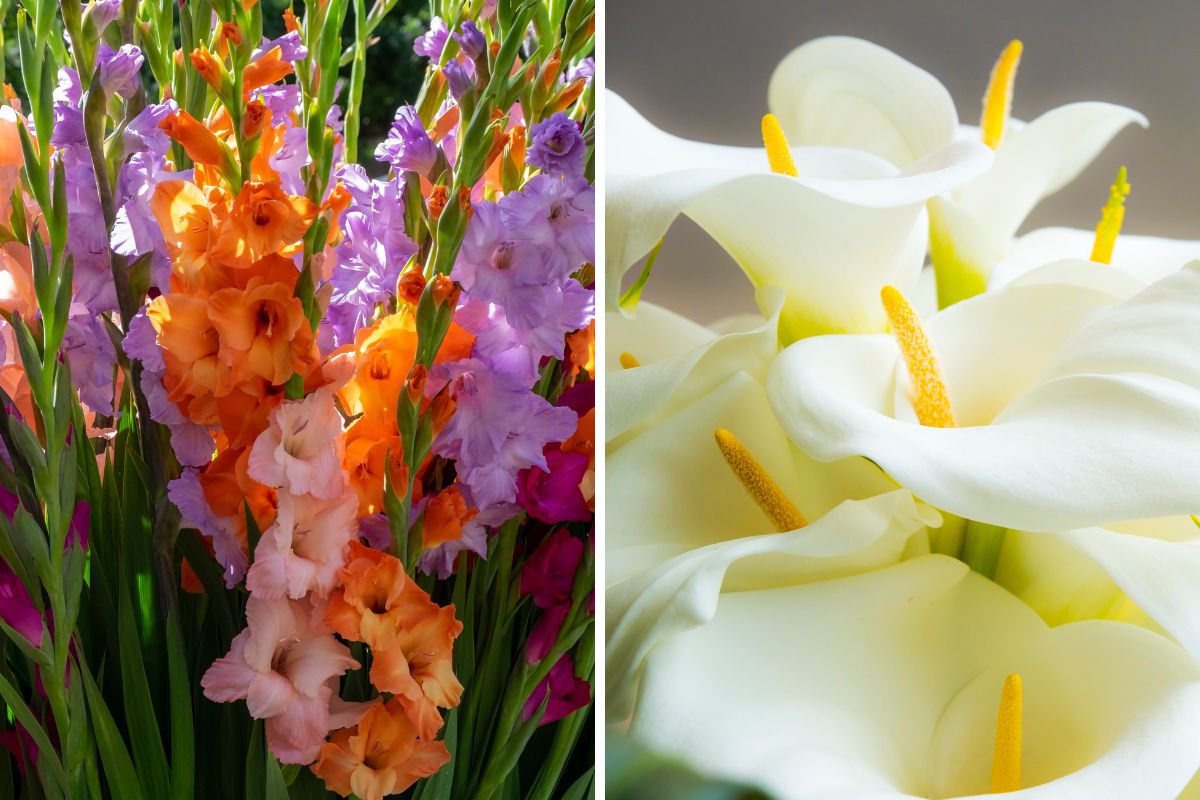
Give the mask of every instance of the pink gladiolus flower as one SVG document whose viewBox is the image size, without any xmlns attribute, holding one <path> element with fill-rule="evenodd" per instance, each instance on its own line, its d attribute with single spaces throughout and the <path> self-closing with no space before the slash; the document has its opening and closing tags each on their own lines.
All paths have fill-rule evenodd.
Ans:
<svg viewBox="0 0 1200 800">
<path fill-rule="evenodd" d="M 563 655 L 546 676 L 538 685 L 526 702 L 523 709 L 523 719 L 530 720 L 549 695 L 546 711 L 539 726 L 556 722 L 588 704 L 591 700 L 590 684 L 586 680 L 576 676 L 572 659 L 569 653 Z"/>
<path fill-rule="evenodd" d="M 277 599 L 286 596 L 297 600 L 311 591 L 319 598 L 327 596 L 337 583 L 337 573 L 344 565 L 349 541 L 357 534 L 356 514 L 358 506 L 356 494 L 348 490 L 337 500 L 327 500 L 305 495 L 279 494 L 279 507 L 274 524 L 264 532 L 255 549 L 254 561 L 247 575 L 246 585 L 250 592 L 265 599 Z"/>
<path fill-rule="evenodd" d="M 335 499 L 342 496 L 347 483 L 342 468 L 344 445 L 342 433 L 342 420 L 334 404 L 333 393 L 327 386 L 300 400 L 282 402 L 270 415 L 270 425 L 255 441 L 249 457 L 248 473 L 255 481 L 271 487 L 286 487 L 293 495 L 307 494 L 326 499 Z"/>
<path fill-rule="evenodd" d="M 236 636 L 227 655 L 213 663 L 201 681 L 205 696 L 216 702 L 245 701 L 252 717 L 266 720 L 267 745 L 282 763 L 306 764 L 315 760 L 330 728 L 330 707 L 334 697 L 331 679 L 360 666 L 322 623 L 323 610 L 315 610 L 310 603 L 286 599 L 268 600 L 252 595 L 248 601 L 246 611 L 248 627 Z"/>
</svg>

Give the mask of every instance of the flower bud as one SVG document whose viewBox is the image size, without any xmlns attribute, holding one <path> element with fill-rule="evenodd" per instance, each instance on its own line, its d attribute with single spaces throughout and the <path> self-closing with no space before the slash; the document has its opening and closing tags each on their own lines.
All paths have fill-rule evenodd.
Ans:
<svg viewBox="0 0 1200 800">
<path fill-rule="evenodd" d="M 250 139 L 258 135 L 271 118 L 272 114 L 263 101 L 256 99 L 247 103 L 243 119 L 243 135 L 246 139 Z"/>
<path fill-rule="evenodd" d="M 438 275 L 433 279 L 432 290 L 432 295 L 436 305 L 441 306 L 448 304 L 452 307 L 456 306 L 461 292 L 461 287 L 455 282 L 445 275 Z"/>
<path fill-rule="evenodd" d="M 435 220 L 439 219 L 444 209 L 448 199 L 447 186 L 440 184 L 433 186 L 427 201 L 431 219 Z"/>
<path fill-rule="evenodd" d="M 289 6 L 283 12 L 283 18 L 285 29 L 289 32 L 298 32 L 300 27 L 292 8 Z"/>
<path fill-rule="evenodd" d="M 456 402 L 450 394 L 447 386 L 435 396 L 430 406 L 429 412 L 434 431 L 439 433 L 451 419 L 456 409 Z"/>
<path fill-rule="evenodd" d="M 415 405 L 419 405 L 423 396 L 427 373 L 425 365 L 418 363 L 413 366 L 405 384 L 405 388 L 409 401 Z"/>
<path fill-rule="evenodd" d="M 473 207 L 471 203 L 471 190 L 467 187 L 460 187 L 458 191 L 458 198 L 459 206 L 465 218 L 469 220 L 473 214 Z"/>
<path fill-rule="evenodd" d="M 243 42 L 243 36 L 241 31 L 235 22 L 224 22 L 221 27 L 220 37 L 223 43 L 227 42 L 236 47 L 240 46 Z"/>
<path fill-rule="evenodd" d="M 397 296 L 405 302 L 414 306 L 418 301 L 425 288 L 426 282 L 420 265 L 414 265 L 414 267 L 402 273 L 397 284 Z"/>
<path fill-rule="evenodd" d="M 211 53 L 203 46 L 192 51 L 190 58 L 193 66 L 201 77 L 220 94 L 224 97 L 228 96 L 231 86 L 231 79 L 224 65 Z"/>
</svg>

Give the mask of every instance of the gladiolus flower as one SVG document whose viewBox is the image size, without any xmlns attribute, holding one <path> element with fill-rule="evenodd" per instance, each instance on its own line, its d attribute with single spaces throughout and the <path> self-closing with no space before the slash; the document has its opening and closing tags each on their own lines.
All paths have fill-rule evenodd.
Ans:
<svg viewBox="0 0 1200 800">
<path fill-rule="evenodd" d="M 547 609 L 569 599 L 576 572 L 584 551 L 584 542 L 564 528 L 559 528 L 547 538 L 529 558 L 522 569 L 520 591 L 522 595 L 530 595 L 536 607 Z"/>
<path fill-rule="evenodd" d="M 451 486 L 430 498 L 424 510 L 423 545 L 427 549 L 461 538 L 464 526 L 478 514 L 478 509 L 469 507 L 457 486 Z"/>
<path fill-rule="evenodd" d="M 574 665 L 569 653 L 563 655 L 533 692 L 524 705 L 523 712 L 524 719 L 529 720 L 535 715 L 542 703 L 546 702 L 546 710 L 539 724 L 544 725 L 555 722 L 588 705 L 591 701 L 591 688 L 588 681 L 575 675 Z"/>
<path fill-rule="evenodd" d="M 220 361 L 232 371 L 235 380 L 240 381 L 257 376 L 272 384 L 282 385 L 294 374 L 306 374 L 314 362 L 311 331 L 300 300 L 294 296 L 290 287 L 282 283 L 267 283 L 244 290 L 233 288 L 222 289 L 211 295 L 206 302 L 208 316 L 218 334 Z"/>
<path fill-rule="evenodd" d="M 358 498 L 358 514 L 363 517 L 383 512 L 383 494 L 385 486 L 385 475 L 391 470 L 393 488 L 402 496 L 406 490 L 403 459 L 400 455 L 401 440 L 393 427 L 389 428 L 372 419 L 364 418 L 357 419 L 345 432 L 345 443 L 344 467 L 350 483 Z"/>
<path fill-rule="evenodd" d="M 343 584 L 330 597 L 325 619 L 332 628 L 346 639 L 365 642 L 373 648 L 373 661 L 370 677 L 377 689 L 396 694 L 423 739 L 432 740 L 443 722 L 437 708 L 449 708 L 458 704 L 463 689 L 452 672 L 452 642 L 462 630 L 462 624 L 454 618 L 454 606 L 440 607 L 405 574 L 403 566 L 395 557 L 352 541 L 347 566 L 338 574 Z"/>
<path fill-rule="evenodd" d="M 280 46 L 275 46 L 245 67 L 243 75 L 243 92 L 246 97 L 256 90 L 278 81 L 292 73 L 293 69 L 290 63 L 282 59 L 282 50 Z"/>
<path fill-rule="evenodd" d="M 189 157 L 196 163 L 214 166 L 224 166 L 229 160 L 229 152 L 212 131 L 185 111 L 178 111 L 167 116 L 159 123 L 159 127 L 182 146 Z"/>
<path fill-rule="evenodd" d="M 205 696 L 216 703 L 245 700 L 251 717 L 266 720 L 267 745 L 282 763 L 306 764 L 315 759 L 329 730 L 330 704 L 333 692 L 328 681 L 359 665 L 345 648 L 312 615 L 311 606 L 305 602 L 285 599 L 269 600 L 251 595 L 246 606 L 247 628 L 235 637 L 228 654 L 214 662 L 201 681 Z"/>
<path fill-rule="evenodd" d="M 363 800 L 380 800 L 384 797 L 404 792 L 419 779 L 433 775 L 451 759 L 444 743 L 422 740 L 398 700 L 394 699 L 369 709 L 355 728 L 347 728 L 336 731 L 328 742 L 322 746 L 319 759 L 311 770 L 325 781 L 326 788 L 344 797 L 352 793 Z"/>
<path fill-rule="evenodd" d="M 285 400 L 270 416 L 270 425 L 255 441 L 249 456 L 249 476 L 267 486 L 284 487 L 293 494 L 310 494 L 321 499 L 335 499 L 341 497 L 346 486 L 346 479 L 342 469 L 344 449 L 341 418 L 336 408 L 330 390 L 320 390 L 300 400 Z"/>
<path fill-rule="evenodd" d="M 256 261 L 272 253 L 281 252 L 286 255 L 298 246 L 316 214 L 316 207 L 305 197 L 288 195 L 275 183 L 252 181 L 243 186 L 216 232 L 211 254 L 213 259 L 236 268 L 246 268 Z"/>
<path fill-rule="evenodd" d="M 279 496 L 278 512 L 274 523 L 261 537 L 255 550 L 255 557 L 247 575 L 246 586 L 251 593 L 266 599 L 275 599 L 285 596 L 299 600 L 311 591 L 317 599 L 325 597 L 336 585 L 338 572 L 344 564 L 348 543 L 355 534 L 356 503 L 353 495 L 348 494 L 333 500 L 325 500 L 306 495 L 294 495 L 284 491 Z"/>
<path fill-rule="evenodd" d="M 219 93 L 227 93 L 230 87 L 230 78 L 228 72 L 220 61 L 203 46 L 192 51 L 190 59 L 193 66 L 201 77 L 214 89 Z"/>
</svg>

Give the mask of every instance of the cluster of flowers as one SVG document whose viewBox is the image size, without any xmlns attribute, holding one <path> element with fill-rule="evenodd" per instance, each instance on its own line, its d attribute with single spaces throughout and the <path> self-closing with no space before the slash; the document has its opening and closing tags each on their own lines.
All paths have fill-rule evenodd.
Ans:
<svg viewBox="0 0 1200 800">
<path fill-rule="evenodd" d="M 155 49 L 161 9 L 141 9 L 142 45 L 115 45 L 129 21 L 118 0 L 101 0 L 63 22 L 75 59 L 57 70 L 47 165 L 54 209 L 44 211 L 21 183 L 36 128 L 13 95 L 0 110 L 0 197 L 13 199 L 0 213 L 21 230 L 0 244 L 0 387 L 5 391 L 4 445 L 12 448 L 8 414 L 40 431 L 49 404 L 30 370 L 19 321 L 46 319 L 47 336 L 62 319 L 61 351 L 82 405 L 100 477 L 77 504 L 63 550 L 87 550 L 89 513 L 110 522 L 122 513 L 106 493 L 130 465 L 124 447 L 143 451 L 155 541 L 172 542 L 177 525 L 198 531 L 203 548 L 183 558 L 179 586 L 192 594 L 226 592 L 245 613 L 245 626 L 197 678 L 207 699 L 244 702 L 277 762 L 309 766 L 331 791 L 372 800 L 404 791 L 449 763 L 443 717 L 469 693 L 455 672 L 482 673 L 473 661 L 457 667 L 455 641 L 465 634 L 459 600 L 490 590 L 464 587 L 498 571 L 496 625 L 508 630 L 527 596 L 538 619 L 513 662 L 496 647 L 494 683 L 520 714 L 479 727 L 477 762 L 461 770 L 487 796 L 513 767 L 496 760 L 513 727 L 554 723 L 591 704 L 591 647 L 578 648 L 593 617 L 589 545 L 594 499 L 594 190 L 588 178 L 591 59 L 563 63 L 564 48 L 579 56 L 591 38 L 590 6 L 582 2 L 546 36 L 560 47 L 538 49 L 531 8 L 491 3 L 475 17 L 448 22 L 436 17 L 414 49 L 430 63 L 418 106 L 404 105 L 375 155 L 388 174 L 375 180 L 348 155 L 355 90 L 346 122 L 334 100 L 339 34 L 335 4 L 315 4 L 301 20 L 288 8 L 282 37 L 248 42 L 263 20 L 255 2 L 213 4 L 211 35 L 174 59 Z M 47 640 L 60 676 L 83 650 L 56 604 L 59 584 L 44 582 L 56 615 L 48 620 L 40 588 L 10 555 L 10 528 L 26 524 L 22 501 L 1 486 L 0 617 L 37 649 Z M 20 764 L 45 763 L 74 740 L 25 737 L 34 720 L 21 716 L 11 742 Z M 69 313 L 48 309 L 35 236 L 48 233 L 48 252 L 70 296 Z M 67 734 L 66 681 L 49 681 L 57 728 Z M 141 69 L 149 63 L 161 85 L 161 102 L 147 104 Z M 72 447 L 68 425 L 46 429 L 46 452 L 59 436 Z M 98 144 L 117 109 L 123 114 L 104 147 Z M 23 464 L 6 457 L 3 485 Z M 485 630 L 467 653 L 501 635 Z M 568 749 L 546 777 L 552 790 Z M 496 710 L 471 711 L 491 722 Z"/>
<path fill-rule="evenodd" d="M 1021 43 L 1009 44 L 993 71 L 979 128 L 961 125 L 947 90 L 929 73 L 869 42 L 838 37 L 809 42 L 784 59 L 771 81 L 762 148 L 731 148 L 686 141 L 657 130 L 618 97 L 609 96 L 607 391 L 608 717 L 645 746 L 691 763 L 704 773 L 756 784 L 779 796 L 962 797 L 1016 791 L 1023 797 L 1192 797 L 1198 787 L 1200 698 L 1200 543 L 1195 479 L 1200 471 L 1200 244 L 1121 234 L 1130 183 L 1121 167 L 1094 230 L 1044 229 L 1016 236 L 1036 202 L 1076 178 L 1116 133 L 1143 116 L 1108 103 L 1071 103 L 1027 123 L 1008 118 Z M 720 242 L 753 282 L 762 314 L 704 326 L 637 298 L 653 264 L 653 249 L 677 214 L 688 214 Z M 641 278 L 622 294 L 622 274 L 649 252 Z"/>
</svg>

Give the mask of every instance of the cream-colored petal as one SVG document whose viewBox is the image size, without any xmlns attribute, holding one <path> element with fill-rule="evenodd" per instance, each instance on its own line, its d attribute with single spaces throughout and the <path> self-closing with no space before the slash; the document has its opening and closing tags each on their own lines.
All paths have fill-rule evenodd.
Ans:
<svg viewBox="0 0 1200 800">
<path fill-rule="evenodd" d="M 989 289 L 999 288 L 1047 264 L 1062 261 L 1086 261 L 1090 256 L 1095 238 L 1095 231 L 1064 228 L 1042 228 L 1019 237 L 1013 242 L 1006 255 L 993 271 L 989 283 Z M 1111 264 L 1103 266 L 1136 279 L 1143 285 L 1152 283 L 1178 270 L 1189 262 L 1200 258 L 1200 241 L 1173 239 L 1122 233 L 1116 239 Z"/>
<path fill-rule="evenodd" d="M 769 84 L 768 103 L 793 145 L 846 147 L 874 153 L 901 167 L 913 162 L 954 140 L 958 118 L 949 92 L 934 76 L 887 49 L 867 41 L 849 37 L 833 36 L 814 39 L 792 51 L 776 68 Z"/>
<path fill-rule="evenodd" d="M 1069 529 L 1130 519 L 1188 514 L 1195 510 L 1195 476 L 1200 474 L 1200 363 L 1193 344 L 1200 340 L 1200 267 L 1198 263 L 1166 278 L 1126 301 L 1104 309 L 1102 301 L 1066 339 L 1027 340 L 1024 351 L 1047 366 L 1036 384 L 1004 407 L 990 424 L 946 429 L 920 427 L 895 411 L 896 348 L 889 338 L 880 336 L 821 337 L 792 345 L 778 357 L 768 377 L 768 393 L 779 420 L 793 440 L 814 458 L 832 460 L 864 454 L 921 499 L 958 516 L 1011 528 L 1038 531 Z M 952 405 L 957 395 L 976 398 L 963 404 L 967 423 L 982 423 L 988 416 L 972 405 L 985 401 L 966 382 L 973 376 L 986 383 L 1021 373 L 976 338 L 955 341 L 937 334 L 939 315 L 928 324 L 935 352 L 942 354 Z M 955 313 L 978 315 L 1012 291 L 1061 298 L 1065 308 L 1087 304 L 1077 295 L 1087 290 L 1058 283 L 988 293 L 971 301 Z M 1025 337 L 1029 328 L 1052 331 L 1054 319 L 1020 312 L 996 335 L 1003 353 L 1005 337 Z"/>
<path fill-rule="evenodd" d="M 1089 623 L 1050 630 L 1017 599 L 951 558 L 927 556 L 864 575 L 794 587 L 721 595 L 712 622 L 663 642 L 648 658 L 631 730 L 635 737 L 704 771 L 759 784 L 783 800 L 973 796 L 986 794 L 1000 687 L 1006 674 L 1019 671 L 1025 686 L 1024 773 L 1028 782 L 1042 784 L 1011 795 L 1020 798 L 1174 798 L 1200 765 L 1200 740 L 1192 735 L 1200 709 L 1200 673 L 1180 649 L 1156 634 L 1118 623 Z"/>
<path fill-rule="evenodd" d="M 762 379 L 770 362 L 776 353 L 778 316 L 783 304 L 783 293 L 771 286 L 759 290 L 760 303 L 768 312 L 768 316 L 736 332 L 720 335 L 666 309 L 649 303 L 639 303 L 635 316 L 629 317 L 616 313 L 606 315 L 606 342 L 605 435 L 612 448 L 620 445 L 619 437 L 651 424 L 665 415 L 691 402 L 733 374 L 741 371 Z M 620 361 L 625 354 L 633 355 L 639 367 L 627 368 Z"/>
<path fill-rule="evenodd" d="M 992 153 L 978 143 L 954 142 L 900 171 L 880 158 L 859 151 L 812 148 L 793 148 L 800 178 L 770 173 L 764 149 L 726 147 L 687 141 L 657 130 L 616 95 L 608 94 L 608 181 L 606 191 L 606 271 L 609 309 L 614 311 L 623 273 L 656 244 L 679 213 L 687 214 L 725 248 L 757 286 L 778 285 L 787 293 L 781 325 L 786 340 L 826 331 L 879 330 L 885 320 L 876 298 L 879 288 L 888 283 L 905 289 L 915 282 L 924 258 L 926 231 L 923 203 L 987 169 Z"/>
<path fill-rule="evenodd" d="M 941 521 L 935 511 L 916 503 L 909 493 L 899 490 L 861 501 L 846 501 L 800 530 L 732 539 L 691 550 L 660 562 L 661 551 L 642 547 L 623 554 L 628 565 L 630 556 L 650 556 L 637 565 L 645 570 L 606 588 L 607 713 L 611 722 L 628 717 L 644 659 L 659 643 L 711 620 L 717 609 L 721 592 L 743 592 L 821 581 L 869 571 L 898 563 L 907 552 L 928 552 L 928 541 L 912 542 L 913 537 Z"/>
</svg>

